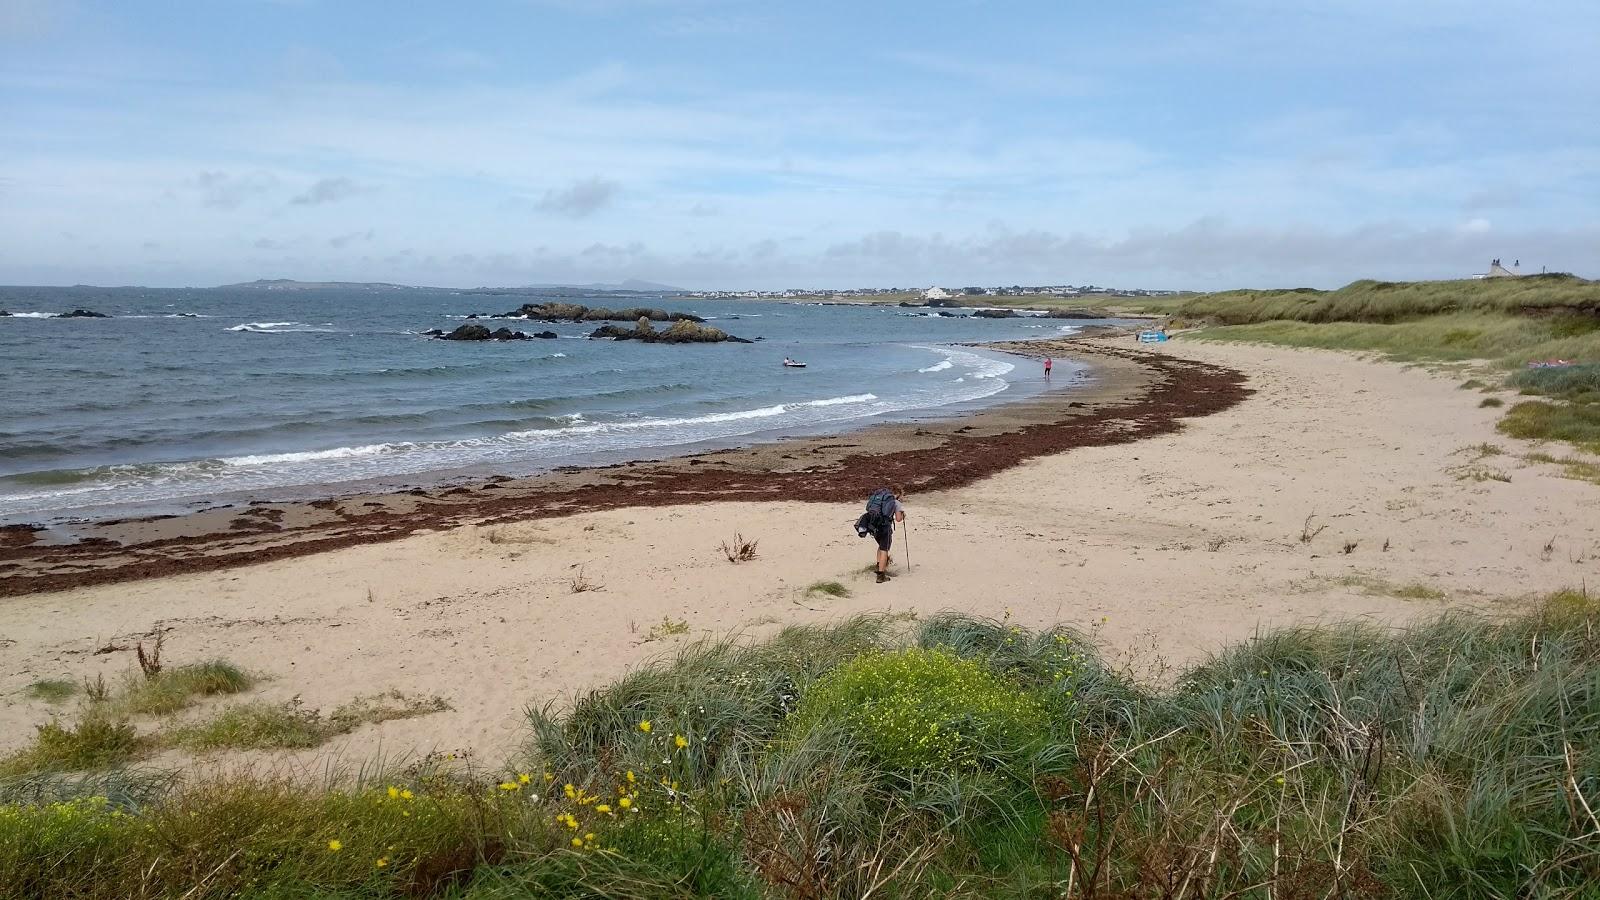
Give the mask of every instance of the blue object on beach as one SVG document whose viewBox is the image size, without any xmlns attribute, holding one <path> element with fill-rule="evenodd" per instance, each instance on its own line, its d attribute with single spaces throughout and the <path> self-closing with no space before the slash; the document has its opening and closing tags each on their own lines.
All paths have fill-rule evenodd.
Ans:
<svg viewBox="0 0 1600 900">
<path fill-rule="evenodd" d="M 1168 336 L 1162 331 L 1157 330 L 1155 331 L 1143 331 L 1139 332 L 1137 338 L 1139 343 L 1149 343 L 1164 342 L 1168 340 Z"/>
</svg>

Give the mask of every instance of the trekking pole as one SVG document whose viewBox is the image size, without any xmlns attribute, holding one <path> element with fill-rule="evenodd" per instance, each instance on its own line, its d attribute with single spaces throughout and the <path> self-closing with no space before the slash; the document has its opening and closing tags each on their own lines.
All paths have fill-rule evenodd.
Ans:
<svg viewBox="0 0 1600 900">
<path fill-rule="evenodd" d="M 907 525 L 905 539 L 905 546 L 907 569 L 908 575 L 912 570 L 912 564 L 910 559 L 909 544 L 909 522 L 904 522 Z"/>
</svg>

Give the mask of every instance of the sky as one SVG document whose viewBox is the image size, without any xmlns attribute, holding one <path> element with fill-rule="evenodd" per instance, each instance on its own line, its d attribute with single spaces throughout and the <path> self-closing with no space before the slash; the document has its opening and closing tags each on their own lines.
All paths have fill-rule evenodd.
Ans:
<svg viewBox="0 0 1600 900">
<path fill-rule="evenodd" d="M 484 0 L 474 3 L 337 0 L 0 0 L 0 284 L 207 285 L 274 277 L 466 286 L 653 280 L 695 289 L 1095 283 L 1129 288 L 1334 287 L 1359 278 L 1455 278 L 1486 270 L 1490 259 L 1600 278 L 1600 4 L 1590 0 L 1304 0 L 1129 0 L 1119 3 L 854 0 Z"/>
</svg>

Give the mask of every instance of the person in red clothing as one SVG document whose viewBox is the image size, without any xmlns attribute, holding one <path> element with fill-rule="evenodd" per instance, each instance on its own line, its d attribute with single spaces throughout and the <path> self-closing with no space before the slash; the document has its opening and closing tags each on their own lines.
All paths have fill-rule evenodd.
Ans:
<svg viewBox="0 0 1600 900">
<path fill-rule="evenodd" d="M 1046 381 L 1050 380 L 1053 363 L 1051 357 L 1046 357 L 1043 362 L 1044 374 Z"/>
</svg>

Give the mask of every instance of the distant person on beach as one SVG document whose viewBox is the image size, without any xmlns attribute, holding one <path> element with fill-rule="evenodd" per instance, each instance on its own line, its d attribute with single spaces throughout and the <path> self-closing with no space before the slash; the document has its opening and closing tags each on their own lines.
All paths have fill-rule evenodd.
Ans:
<svg viewBox="0 0 1600 900">
<path fill-rule="evenodd" d="M 905 517 L 902 505 L 893 492 L 886 488 L 880 488 L 868 498 L 866 511 L 858 520 L 855 527 L 859 536 L 864 537 L 871 535 L 877 543 L 876 566 L 876 583 L 883 583 L 889 580 L 888 568 L 891 558 L 889 554 L 895 523 L 903 522 Z"/>
<path fill-rule="evenodd" d="M 1046 357 L 1043 362 L 1044 376 L 1046 381 L 1050 381 L 1053 362 L 1050 357 Z"/>
</svg>

